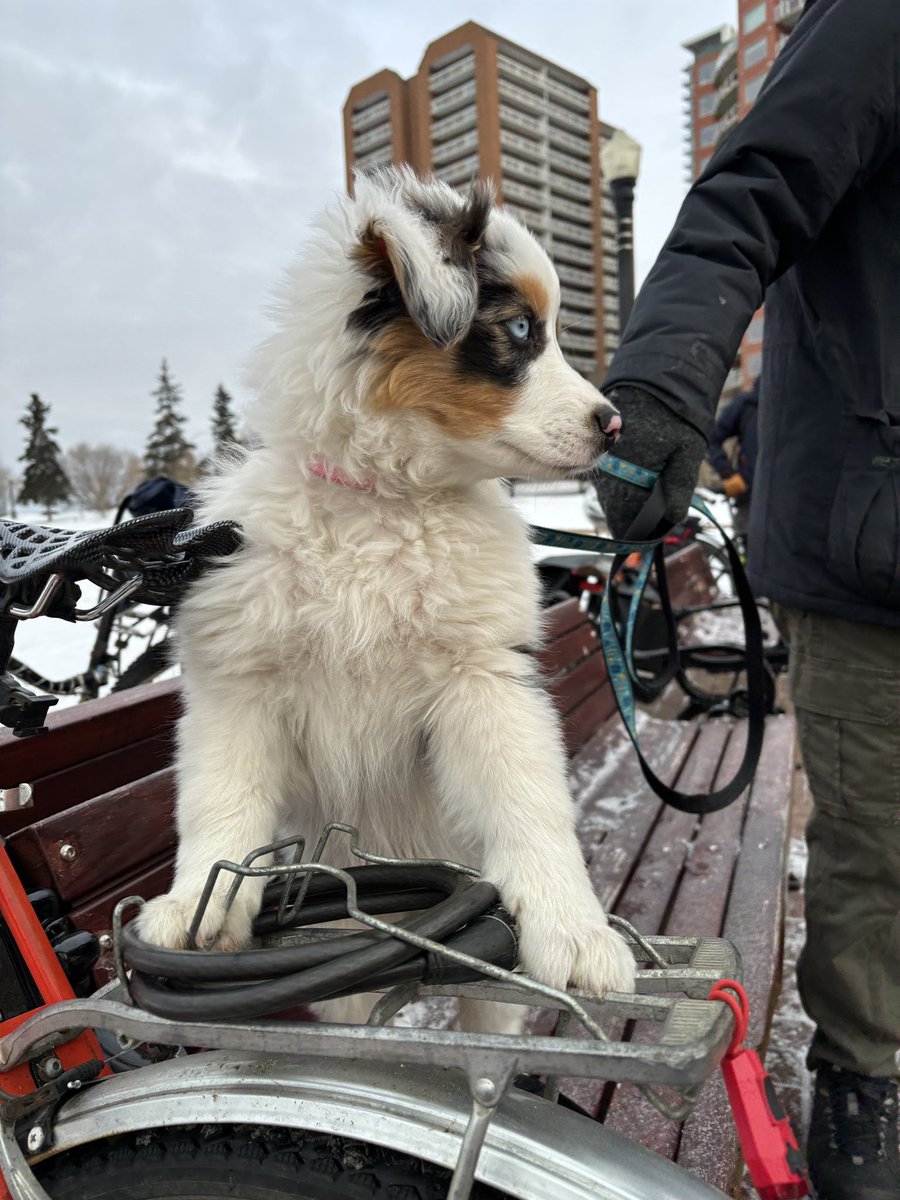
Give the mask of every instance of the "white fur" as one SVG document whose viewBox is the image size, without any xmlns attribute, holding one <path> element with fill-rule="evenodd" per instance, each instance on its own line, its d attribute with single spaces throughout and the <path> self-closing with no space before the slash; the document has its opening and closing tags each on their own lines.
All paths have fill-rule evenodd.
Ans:
<svg viewBox="0 0 900 1200">
<path fill-rule="evenodd" d="M 285 831 L 314 836 L 326 820 L 357 824 L 363 846 L 387 855 L 442 857 L 479 864 L 519 920 L 522 962 L 534 976 L 559 987 L 571 981 L 596 993 L 631 988 L 634 962 L 595 898 L 577 843 L 557 716 L 523 647 L 540 642 L 539 596 L 525 527 L 496 478 L 508 473 L 550 478 L 587 466 L 599 453 L 595 421 L 603 398 L 564 363 L 554 336 L 530 373 L 504 426 L 482 437 L 450 436 L 420 413 L 372 414 L 366 407 L 372 362 L 345 322 L 370 285 L 348 253 L 369 220 L 393 220 L 394 237 L 416 218 L 403 210 L 404 195 L 428 186 L 462 204 L 444 185 L 424 185 L 399 171 L 366 186 L 323 219 L 309 255 L 286 279 L 275 313 L 280 327 L 259 352 L 253 374 L 260 398 L 254 420 L 265 444 L 210 483 L 200 519 L 233 518 L 243 525 L 246 545 L 231 561 L 209 572 L 187 597 L 178 616 L 186 709 L 179 730 L 178 860 L 172 892 L 147 904 L 140 918 L 144 937 L 164 945 L 181 945 L 211 862 L 236 860 Z M 493 210 L 484 240 L 519 274 L 540 272 L 557 314 L 559 290 L 549 259 L 520 224 L 501 210 Z M 218 892 L 199 934 L 201 945 L 236 946 L 247 940 L 261 889 L 248 880 L 226 918 Z M 314 457 L 376 486 L 372 494 L 311 476 L 306 466 Z"/>
</svg>

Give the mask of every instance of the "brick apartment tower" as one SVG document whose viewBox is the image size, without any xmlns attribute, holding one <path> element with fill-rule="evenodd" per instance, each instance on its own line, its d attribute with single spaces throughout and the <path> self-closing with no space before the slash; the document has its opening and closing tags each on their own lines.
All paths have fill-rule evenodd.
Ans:
<svg viewBox="0 0 900 1200">
<path fill-rule="evenodd" d="M 685 71 L 685 116 L 688 181 L 693 182 L 704 170 L 717 144 L 751 108 L 776 56 L 803 9 L 804 0 L 737 0 L 737 30 L 724 26 L 683 44 L 693 57 Z M 729 374 L 725 389 L 726 394 L 748 385 L 760 373 L 764 316 L 761 308 L 754 316 L 741 344 L 739 365 Z"/>
<path fill-rule="evenodd" d="M 431 172 L 458 189 L 466 189 L 476 177 L 493 181 L 499 198 L 530 228 L 553 258 L 562 285 L 561 344 L 568 360 L 582 375 L 598 383 L 619 337 L 615 210 L 610 195 L 601 189 L 599 145 L 613 130 L 599 121 L 596 90 L 589 82 L 469 21 L 428 45 L 417 73 L 407 81 L 391 70 L 381 71 L 351 88 L 343 112 L 347 188 L 352 188 L 352 168 L 387 163 L 408 163 L 421 172 Z"/>
</svg>

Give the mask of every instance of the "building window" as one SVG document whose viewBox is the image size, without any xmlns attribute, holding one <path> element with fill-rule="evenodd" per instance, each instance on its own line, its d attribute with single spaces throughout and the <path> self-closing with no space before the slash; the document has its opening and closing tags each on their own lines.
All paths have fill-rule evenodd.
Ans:
<svg viewBox="0 0 900 1200">
<path fill-rule="evenodd" d="M 744 364 L 745 369 L 750 378 L 754 379 L 758 377 L 761 371 L 762 357 L 762 353 L 755 353 L 748 356 Z"/>
<path fill-rule="evenodd" d="M 768 38 L 764 37 L 744 47 L 743 56 L 743 65 L 745 69 L 749 69 L 766 59 L 767 54 Z"/>
<path fill-rule="evenodd" d="M 758 95 L 766 79 L 766 74 L 761 75 L 745 85 L 744 92 L 744 98 L 745 104 L 750 104 L 754 102 Z"/>
<path fill-rule="evenodd" d="M 705 95 L 701 96 L 699 100 L 698 113 L 701 118 L 712 115 L 715 111 L 717 100 L 717 94 L 713 92 Z"/>
<path fill-rule="evenodd" d="M 700 130 L 700 143 L 701 147 L 709 147 L 715 145 L 718 135 L 718 127 L 717 123 L 713 123 Z"/>
<path fill-rule="evenodd" d="M 762 25 L 766 18 L 766 10 L 767 6 L 765 0 L 745 12 L 742 23 L 742 31 L 745 36 L 754 31 Z"/>
<path fill-rule="evenodd" d="M 699 64 L 697 78 L 699 85 L 709 84 L 713 81 L 715 74 L 715 59 Z"/>
<path fill-rule="evenodd" d="M 764 316 L 761 314 L 754 317 L 750 323 L 745 335 L 746 339 L 751 342 L 761 342 L 763 338 L 764 322 Z"/>
</svg>

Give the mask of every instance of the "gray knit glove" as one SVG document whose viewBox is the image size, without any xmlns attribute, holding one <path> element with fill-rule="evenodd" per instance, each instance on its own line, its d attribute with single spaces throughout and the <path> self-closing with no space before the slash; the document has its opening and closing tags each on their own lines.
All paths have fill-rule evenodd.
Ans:
<svg viewBox="0 0 900 1200">
<path fill-rule="evenodd" d="M 706 450 L 706 440 L 695 427 L 674 413 L 665 403 L 639 388 L 623 384 L 605 394 L 621 413 L 622 431 L 613 452 L 619 458 L 659 473 L 666 505 L 665 518 L 670 527 L 679 523 L 686 515 Z M 600 471 L 595 480 L 598 496 L 605 513 L 609 529 L 614 537 L 623 538 L 649 496 L 648 490 Z"/>
</svg>

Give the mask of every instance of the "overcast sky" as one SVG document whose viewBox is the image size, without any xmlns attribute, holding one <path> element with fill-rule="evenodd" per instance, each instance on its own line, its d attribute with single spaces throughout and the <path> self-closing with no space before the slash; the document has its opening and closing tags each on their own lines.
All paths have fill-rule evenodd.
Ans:
<svg viewBox="0 0 900 1200">
<path fill-rule="evenodd" d="M 190 437 L 206 450 L 212 398 L 221 381 L 241 405 L 249 398 L 240 375 L 248 352 L 267 330 L 262 311 L 279 271 L 304 239 L 308 218 L 344 188 L 341 109 L 350 85 L 386 66 L 412 75 L 428 43 L 469 18 L 591 80 L 599 88 L 601 117 L 625 128 L 645 147 L 636 211 L 637 273 L 646 275 L 684 196 L 682 41 L 735 18 L 736 0 L 445 0 L 440 4 L 404 0 L 0 0 L 0 464 L 14 466 L 25 433 L 16 422 L 32 390 L 50 404 L 63 448 L 81 440 L 112 442 L 141 452 L 153 421 L 152 392 L 163 355 L 184 390 Z"/>
</svg>

